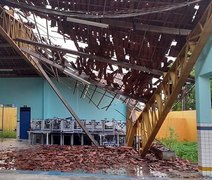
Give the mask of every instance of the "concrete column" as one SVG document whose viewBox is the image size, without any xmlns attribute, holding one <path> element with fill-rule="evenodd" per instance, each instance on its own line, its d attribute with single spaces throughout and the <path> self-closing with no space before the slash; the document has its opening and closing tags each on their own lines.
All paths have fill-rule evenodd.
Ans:
<svg viewBox="0 0 212 180">
<path fill-rule="evenodd" d="M 118 131 L 117 133 L 117 145 L 119 148 L 120 144 L 120 139 Z"/>
<path fill-rule="evenodd" d="M 60 145 L 64 145 L 64 134 L 62 133 L 60 133 Z"/>
<path fill-rule="evenodd" d="M 74 134 L 71 134 L 70 139 L 70 143 L 72 147 L 74 144 Z"/>
<path fill-rule="evenodd" d="M 49 133 L 46 133 L 46 145 L 49 145 Z"/>
<path fill-rule="evenodd" d="M 103 145 L 102 140 L 102 135 L 101 134 L 99 135 L 100 139 L 100 146 L 102 146 Z"/>
<path fill-rule="evenodd" d="M 32 144 L 31 136 L 31 132 L 29 130 L 28 133 L 28 143 L 31 144 Z"/>
<path fill-rule="evenodd" d="M 43 146 L 44 142 L 44 134 L 42 132 L 41 137 L 41 143 Z"/>
<path fill-rule="evenodd" d="M 64 145 L 64 133 L 62 133 L 62 145 Z"/>
<path fill-rule="evenodd" d="M 82 132 L 81 137 L 81 145 L 84 145 L 84 134 Z"/>
<path fill-rule="evenodd" d="M 196 65 L 196 74 L 195 81 L 196 87 L 195 85 L 196 99 L 197 120 L 198 140 L 198 166 L 199 170 L 203 176 L 208 176 L 212 177 L 212 124 L 211 103 L 211 96 L 210 79 L 212 76 L 212 60 L 211 62 L 212 54 L 212 37 L 210 37 L 204 49 L 203 49 L 201 54 Z"/>
<path fill-rule="evenodd" d="M 207 176 L 212 176 L 212 130 L 211 109 L 211 101 L 210 84 L 210 80 L 209 78 L 197 77 L 196 80 L 196 98 L 197 120 L 198 140 L 198 166 L 200 171 L 202 175 Z"/>
</svg>

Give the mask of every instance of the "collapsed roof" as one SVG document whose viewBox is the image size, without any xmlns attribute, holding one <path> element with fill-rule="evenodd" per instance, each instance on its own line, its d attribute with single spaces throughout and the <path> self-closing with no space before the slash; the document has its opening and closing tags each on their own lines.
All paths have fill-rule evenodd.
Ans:
<svg viewBox="0 0 212 180">
<path fill-rule="evenodd" d="M 210 0 L 129 0 L 30 0 L 1 0 L 0 4 L 15 8 L 27 19 L 30 15 L 37 16 L 47 20 L 46 31 L 51 31 L 48 27 L 48 22 L 51 27 L 56 27 L 57 33 L 63 36 L 64 41 L 73 40 L 75 47 L 75 51 L 69 47 L 63 48 L 58 46 L 56 42 L 52 43 L 50 32 L 47 32 L 46 36 L 41 35 L 35 17 L 33 22 L 25 22 L 26 25 L 37 30 L 37 43 L 33 41 L 25 41 L 36 46 L 37 48 L 36 54 L 42 55 L 42 61 L 44 64 L 48 61 L 55 62 L 63 69 L 65 68 L 77 76 L 88 81 L 97 86 L 120 95 L 142 102 L 147 102 L 174 60 L 182 48 L 186 41 L 187 36 L 197 23 L 203 12 L 210 2 Z M 68 55 L 75 55 L 74 58 L 68 58 Z M 24 42 L 23 38 L 18 40 Z"/>
</svg>

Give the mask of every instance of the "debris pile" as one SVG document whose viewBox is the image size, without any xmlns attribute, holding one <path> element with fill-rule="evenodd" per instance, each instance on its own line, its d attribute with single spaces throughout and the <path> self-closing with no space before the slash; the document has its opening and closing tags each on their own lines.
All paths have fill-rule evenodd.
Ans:
<svg viewBox="0 0 212 180">
<path fill-rule="evenodd" d="M 177 157 L 176 156 L 175 152 L 167 148 L 161 144 L 159 143 L 154 143 L 151 148 L 150 151 L 152 151 L 159 159 L 164 160 L 173 160 Z"/>
<path fill-rule="evenodd" d="M 117 168 L 117 166 L 124 167 L 130 164 L 135 165 L 139 164 L 139 161 L 145 161 L 140 158 L 136 151 L 131 148 L 126 147 L 118 148 L 109 147 L 109 148 L 104 147 L 82 146 L 59 146 L 53 145 L 55 146 L 40 146 L 32 150 L 30 149 L 21 150 L 16 152 L 8 152 L 3 155 L 8 158 L 4 162 L 8 162 L 7 167 L 13 166 L 17 169 L 32 170 L 55 170 L 64 171 L 83 170 L 89 172 L 94 172 L 100 170 L 111 168 Z M 9 163 L 15 158 L 15 163 L 13 164 Z"/>
<path fill-rule="evenodd" d="M 197 166 L 192 164 L 188 161 L 177 158 L 173 161 L 161 160 L 157 159 L 154 154 L 147 154 L 146 158 L 141 158 L 137 152 L 131 148 L 127 147 L 104 147 L 82 146 L 56 146 L 58 145 L 49 146 L 43 145 L 45 146 L 38 146 L 32 149 L 25 149 L 17 151 L 12 151 L 0 152 L 0 169 L 36 170 L 51 171 L 49 170 L 68 172 L 78 171 L 91 172 L 100 172 L 107 173 L 111 171 L 117 170 L 118 174 L 120 173 L 120 169 L 122 169 L 122 174 L 131 175 L 138 175 L 138 169 L 142 170 L 142 175 L 150 175 L 151 172 L 158 171 L 162 173 L 172 174 L 176 174 L 176 171 L 181 173 L 184 172 L 197 172 Z"/>
</svg>

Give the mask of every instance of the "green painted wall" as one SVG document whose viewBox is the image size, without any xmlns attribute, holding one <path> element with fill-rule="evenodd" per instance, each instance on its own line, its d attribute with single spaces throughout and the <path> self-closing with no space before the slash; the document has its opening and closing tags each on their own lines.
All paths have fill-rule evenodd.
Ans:
<svg viewBox="0 0 212 180">
<path fill-rule="evenodd" d="M 64 117 L 70 117 L 70 113 L 69 113 L 51 88 L 46 81 L 41 78 L 0 78 L 0 104 L 13 104 L 19 108 L 25 105 L 31 107 L 31 112 L 32 119 L 41 119 L 57 117 L 63 118 Z M 69 81 L 67 87 L 67 79 L 63 79 L 61 84 L 55 81 L 56 85 L 60 91 L 70 104 L 81 120 L 82 119 L 92 119 L 101 120 L 105 118 L 110 119 L 122 120 L 125 121 L 125 117 L 116 111 L 117 110 L 122 113 L 126 115 L 126 106 L 116 99 L 111 106 L 107 111 L 101 108 L 109 104 L 111 99 L 106 97 L 103 100 L 99 105 L 100 109 L 96 108 L 88 98 L 81 98 L 81 94 L 83 89 L 82 85 L 77 88 L 75 93 L 73 93 L 75 84 L 75 81 Z M 98 104 L 99 101 L 102 95 L 96 92 L 93 98 L 94 103 Z M 89 95 L 91 96 L 92 92 L 90 90 Z M 98 89 L 99 93 L 102 90 Z"/>
</svg>

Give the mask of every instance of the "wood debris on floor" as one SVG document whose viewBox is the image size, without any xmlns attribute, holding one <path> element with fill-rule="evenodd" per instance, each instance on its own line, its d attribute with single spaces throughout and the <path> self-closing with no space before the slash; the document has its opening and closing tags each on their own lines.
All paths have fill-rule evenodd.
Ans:
<svg viewBox="0 0 212 180">
<path fill-rule="evenodd" d="M 184 171 L 184 175 L 189 173 L 189 177 L 194 177 L 199 176 L 197 172 L 197 165 L 192 164 L 188 161 L 177 158 L 174 160 L 159 160 L 154 154 L 150 153 L 144 158 L 141 158 L 139 154 L 133 149 L 128 147 L 105 147 L 83 146 L 61 146 L 55 145 L 49 146 L 43 145 L 45 146 L 38 146 L 32 149 L 32 148 L 13 151 L 0 151 L 0 169 L 34 170 L 51 171 L 59 171 L 68 172 L 79 171 L 97 173 L 106 173 L 121 174 L 133 176 L 140 176 L 138 175 L 147 176 L 151 175 L 155 172 L 165 173 L 170 177 L 182 177 Z"/>
</svg>

